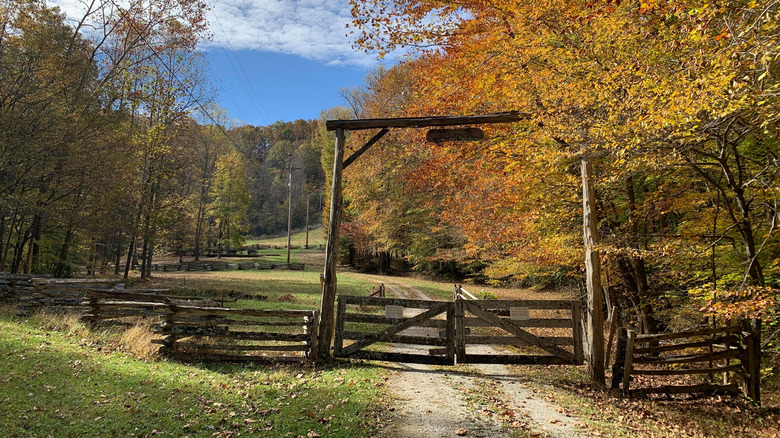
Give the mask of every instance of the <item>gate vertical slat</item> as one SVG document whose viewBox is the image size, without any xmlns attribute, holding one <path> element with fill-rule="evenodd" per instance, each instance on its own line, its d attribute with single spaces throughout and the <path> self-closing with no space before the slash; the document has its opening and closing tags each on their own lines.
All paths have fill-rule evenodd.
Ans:
<svg viewBox="0 0 780 438">
<path fill-rule="evenodd" d="M 343 336 L 347 303 L 340 295 L 337 299 L 337 314 L 335 335 L 334 346 L 334 357 L 341 357 L 343 349 Z"/>
<path fill-rule="evenodd" d="M 571 303 L 572 328 L 574 344 L 574 357 L 575 364 L 579 365 L 584 362 L 584 353 L 583 349 L 584 339 L 582 329 L 582 307 L 581 302 L 577 300 L 573 300 Z"/>
<path fill-rule="evenodd" d="M 446 350 L 446 359 L 448 363 L 453 365 L 455 364 L 456 346 L 456 330 L 455 317 L 457 304 L 454 302 L 447 306 L 446 321 L 446 337 L 447 341 Z"/>
<path fill-rule="evenodd" d="M 455 302 L 455 344 L 455 353 L 458 358 L 464 358 L 466 355 L 466 343 L 465 316 L 464 301 L 458 298 Z"/>
</svg>

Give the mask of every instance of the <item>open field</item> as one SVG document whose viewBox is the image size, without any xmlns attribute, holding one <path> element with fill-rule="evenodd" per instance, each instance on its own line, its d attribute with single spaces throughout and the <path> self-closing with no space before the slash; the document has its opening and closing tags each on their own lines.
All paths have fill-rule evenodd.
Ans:
<svg viewBox="0 0 780 438">
<path fill-rule="evenodd" d="M 245 245 L 261 244 L 270 245 L 287 245 L 287 238 L 286 234 L 284 236 L 269 238 L 250 238 L 246 240 Z M 321 225 L 317 224 L 316 229 L 313 225 L 309 231 L 309 245 L 324 245 L 326 242 L 326 238 L 324 230 Z M 306 241 L 306 230 L 294 232 L 291 236 L 291 245 L 296 246 L 304 245 Z"/>
</svg>

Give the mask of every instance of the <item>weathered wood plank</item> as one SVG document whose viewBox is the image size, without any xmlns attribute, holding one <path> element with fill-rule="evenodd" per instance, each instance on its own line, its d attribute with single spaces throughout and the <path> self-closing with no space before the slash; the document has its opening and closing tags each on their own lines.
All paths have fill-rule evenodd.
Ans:
<svg viewBox="0 0 780 438">
<path fill-rule="evenodd" d="M 481 115 L 427 117 L 395 118 L 356 119 L 350 120 L 330 120 L 326 121 L 326 126 L 327 130 L 358 130 L 384 128 L 418 128 L 436 126 L 447 126 L 477 124 L 510 123 L 530 118 L 530 115 L 514 111 Z"/>
<path fill-rule="evenodd" d="M 535 343 L 530 343 L 516 337 L 510 336 L 465 336 L 466 345 L 473 344 L 509 345 L 520 346 L 539 346 Z M 538 338 L 553 345 L 562 346 L 571 346 L 575 343 L 572 337 L 561 337 L 539 336 Z"/>
<path fill-rule="evenodd" d="M 455 354 L 458 360 L 466 355 L 466 351 L 465 336 L 466 338 L 465 317 L 464 300 L 459 299 L 455 301 L 455 333 L 456 343 L 455 347 L 456 351 Z"/>
<path fill-rule="evenodd" d="M 486 310 L 497 309 L 508 309 L 512 307 L 527 307 L 531 309 L 548 309 L 571 310 L 571 300 L 479 300 L 475 303 L 479 303 L 480 307 Z"/>
<path fill-rule="evenodd" d="M 214 344 L 208 343 L 204 344 L 191 342 L 183 342 L 181 341 L 176 344 L 178 348 L 182 347 L 186 348 L 190 348 L 198 350 L 218 350 L 241 351 L 307 351 L 310 347 L 307 345 L 300 344 L 286 345 L 248 345 L 226 344 Z"/>
<path fill-rule="evenodd" d="M 346 139 L 344 129 L 338 128 L 336 132 L 336 141 L 334 147 L 333 171 L 331 180 L 331 196 L 326 251 L 326 258 L 323 276 L 320 315 L 321 324 L 319 330 L 318 348 L 320 356 L 327 357 L 330 353 L 330 349 L 335 327 L 335 301 L 337 293 L 337 280 L 336 269 L 338 261 L 338 250 L 343 198 L 342 187 L 343 164 Z"/>
<path fill-rule="evenodd" d="M 223 307 L 198 307 L 192 306 L 172 305 L 174 313 L 184 314 L 188 313 L 193 314 L 237 315 L 261 317 L 271 317 L 298 318 L 312 315 L 312 311 L 306 310 L 272 310 L 250 309 L 238 309 Z"/>
<path fill-rule="evenodd" d="M 736 342 L 740 339 L 734 336 L 727 336 L 723 337 L 718 337 L 714 339 L 690 342 L 675 344 L 669 344 L 649 347 L 635 348 L 634 354 L 638 355 L 655 354 L 669 351 L 682 350 L 691 348 L 704 347 L 716 344 L 731 344 Z"/>
<path fill-rule="evenodd" d="M 533 318 L 528 320 L 512 320 L 513 323 L 520 327 L 537 328 L 573 328 L 573 323 L 571 319 L 553 318 Z M 465 325 L 468 327 L 492 327 L 493 325 L 479 318 L 469 317 L 465 317 Z"/>
<path fill-rule="evenodd" d="M 306 342 L 310 337 L 306 334 L 271 333 L 263 332 L 229 331 L 225 331 L 208 328 L 200 328 L 176 326 L 170 327 L 163 327 L 164 332 L 169 334 L 183 336 L 201 336 L 231 338 L 241 340 L 268 341 L 287 341 L 291 342 L 300 341 Z"/>
<path fill-rule="evenodd" d="M 441 303 L 448 303 L 449 301 L 414 300 L 408 299 L 361 296 L 353 296 L 341 295 L 345 301 L 347 305 L 379 306 L 383 307 L 388 305 L 392 305 L 412 308 L 429 309 Z"/>
<path fill-rule="evenodd" d="M 742 328 L 736 325 L 735 326 L 719 327 L 715 328 L 711 327 L 706 327 L 698 329 L 681 332 L 659 334 L 637 335 L 636 340 L 637 344 L 642 343 L 656 342 L 657 341 L 678 339 L 690 337 L 703 336 L 721 333 L 742 333 Z"/>
<path fill-rule="evenodd" d="M 414 363 L 434 365 L 452 365 L 453 363 L 445 356 L 408 354 L 404 353 L 384 352 L 360 350 L 350 355 L 350 358 L 364 359 L 369 360 L 387 361 L 403 363 Z"/>
<path fill-rule="evenodd" d="M 571 361 L 562 358 L 558 356 L 530 355 L 499 355 L 477 354 L 458 355 L 457 363 L 482 363 L 505 364 L 528 365 L 539 365 L 543 364 L 556 365 L 560 365 L 571 364 Z"/>
<path fill-rule="evenodd" d="M 696 393 L 726 393 L 737 394 L 739 391 L 738 385 L 735 383 L 724 385 L 719 385 L 708 383 L 701 383 L 703 384 L 674 386 L 668 385 L 657 387 L 641 388 L 633 389 L 629 392 L 634 395 L 657 394 L 673 394 Z"/>
<path fill-rule="evenodd" d="M 344 322 L 350 322 L 391 325 L 407 318 L 397 319 L 393 319 L 387 318 L 383 315 L 362 314 L 354 313 L 346 313 L 344 317 Z M 430 320 L 423 321 L 416 327 L 426 327 L 445 328 L 447 323 L 445 319 L 432 319 Z"/>
<path fill-rule="evenodd" d="M 343 169 L 345 169 L 353 162 L 358 158 L 383 137 L 383 136 L 389 132 L 388 128 L 383 128 L 376 134 L 365 144 L 361 148 L 354 152 L 351 156 L 344 160 Z"/>
<path fill-rule="evenodd" d="M 630 377 L 632 370 L 633 365 L 634 351 L 636 332 L 633 330 L 627 330 L 627 339 L 625 355 L 624 367 L 623 369 L 624 373 L 622 383 L 622 390 L 624 394 L 628 394 L 630 390 Z"/>
<path fill-rule="evenodd" d="M 204 361 L 215 362 L 241 362 L 272 363 L 298 363 L 307 361 L 304 356 L 271 356 L 249 355 L 212 354 L 202 353 L 187 353 L 174 350 L 171 355 L 181 360 L 196 362 Z"/>
<path fill-rule="evenodd" d="M 198 325 L 207 325 L 216 323 L 223 324 L 229 324 L 235 327 L 240 326 L 278 327 L 289 327 L 302 326 L 304 323 L 300 321 L 292 321 L 288 320 L 280 321 L 268 321 L 246 320 L 240 320 L 223 317 L 219 317 L 204 319 L 199 319 L 178 315 L 173 317 L 173 321 L 175 321 L 177 325 L 184 323 L 185 324 Z"/>
<path fill-rule="evenodd" d="M 410 336 L 402 335 L 393 335 L 378 342 L 409 344 L 433 346 L 447 346 L 447 339 L 438 337 Z M 343 331 L 343 340 L 361 340 L 374 333 L 367 332 Z"/>
<path fill-rule="evenodd" d="M 687 355 L 668 357 L 634 357 L 634 363 L 641 364 L 673 364 L 692 363 L 708 361 L 713 361 L 729 359 L 738 357 L 743 354 L 740 350 L 734 349 L 721 352 Z"/>
<path fill-rule="evenodd" d="M 344 338 L 343 335 L 345 328 L 345 321 L 347 316 L 346 309 L 346 302 L 340 295 L 337 302 L 337 314 L 334 344 L 334 356 L 341 357 L 343 350 L 343 342 Z"/>
<path fill-rule="evenodd" d="M 707 368 L 685 369 L 655 369 L 651 370 L 639 369 L 634 368 L 631 372 L 632 374 L 641 375 L 654 375 L 658 376 L 679 375 L 711 374 L 716 373 L 743 371 L 743 367 L 740 365 L 731 365 L 733 366 Z"/>
</svg>

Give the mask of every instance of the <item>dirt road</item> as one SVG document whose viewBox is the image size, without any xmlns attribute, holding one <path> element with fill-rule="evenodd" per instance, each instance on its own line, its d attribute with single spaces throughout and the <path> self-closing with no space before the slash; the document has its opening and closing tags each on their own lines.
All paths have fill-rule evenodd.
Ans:
<svg viewBox="0 0 780 438">
<path fill-rule="evenodd" d="M 522 376 L 517 376 L 508 365 L 482 365 L 447 367 L 439 367 L 417 364 L 386 363 L 394 372 L 387 384 L 399 402 L 392 407 L 394 419 L 390 427 L 382 432 L 382 436 L 403 438 L 416 437 L 432 438 L 461 436 L 478 437 L 541 436 L 572 438 L 584 436 L 574 425 L 576 420 L 563 414 L 563 410 L 545 400 L 535 391 L 523 383 Z M 423 292 L 405 282 L 403 278 L 392 277 L 364 276 L 368 281 L 385 283 L 388 296 L 411 299 L 432 299 Z M 420 353 L 412 345 L 400 347 L 410 353 Z M 490 353 L 490 348 L 486 346 L 486 350 L 478 353 Z"/>
</svg>

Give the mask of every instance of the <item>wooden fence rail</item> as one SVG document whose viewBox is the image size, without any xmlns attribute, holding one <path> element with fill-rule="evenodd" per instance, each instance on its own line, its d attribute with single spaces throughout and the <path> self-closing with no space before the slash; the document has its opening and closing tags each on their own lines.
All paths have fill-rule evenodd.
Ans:
<svg viewBox="0 0 780 438">
<path fill-rule="evenodd" d="M 163 345 L 161 351 L 174 357 L 194 360 L 217 361 L 293 361 L 304 362 L 316 357 L 316 352 L 319 311 L 303 310 L 265 310 L 179 305 L 169 302 L 167 306 L 163 322 L 155 331 L 167 336 L 163 339 L 154 341 Z"/>
<path fill-rule="evenodd" d="M 747 325 L 732 325 L 724 327 L 705 327 L 682 332 L 650 335 L 641 335 L 632 330 L 621 329 L 618 345 L 618 354 L 613 371 L 613 387 L 618 388 L 622 383 L 622 392 L 627 395 L 660 393 L 667 394 L 724 392 L 737 394 L 741 390 L 734 378 L 738 377 L 743 381 L 742 392 L 748 397 L 756 401 L 760 400 L 758 381 L 759 366 L 753 362 L 754 337 Z M 659 376 L 651 382 L 656 385 L 665 376 L 687 377 L 685 384 L 677 384 L 670 380 L 667 385 L 631 388 L 632 381 L 638 376 Z M 716 377 L 722 379 L 722 383 L 715 383 Z"/>
<path fill-rule="evenodd" d="M 207 263 L 184 263 L 152 264 L 152 271 L 161 271 L 165 272 L 176 271 L 211 271 L 234 270 L 268 270 L 277 269 L 298 270 L 305 271 L 305 264 L 301 263 L 281 263 L 259 262 L 242 262 L 238 263 L 228 262 L 211 262 Z"/>
<path fill-rule="evenodd" d="M 84 294 L 84 299 L 81 304 L 84 308 L 82 319 L 92 323 L 109 320 L 120 320 L 130 317 L 150 317 L 163 318 L 170 303 L 195 306 L 220 307 L 224 305 L 225 300 L 206 299 L 184 296 L 167 295 L 168 289 L 85 289 Z"/>
</svg>

